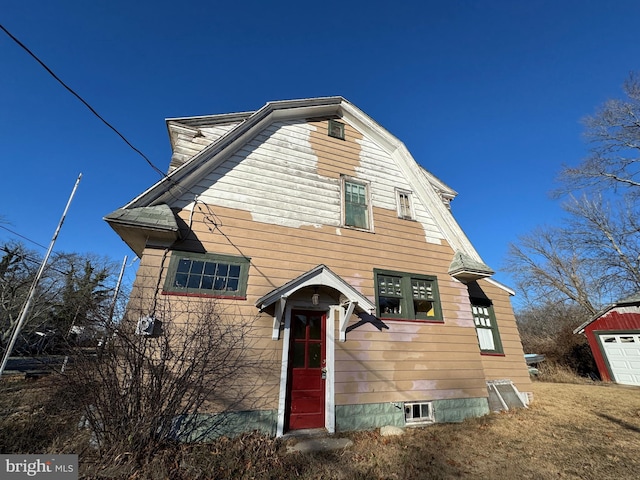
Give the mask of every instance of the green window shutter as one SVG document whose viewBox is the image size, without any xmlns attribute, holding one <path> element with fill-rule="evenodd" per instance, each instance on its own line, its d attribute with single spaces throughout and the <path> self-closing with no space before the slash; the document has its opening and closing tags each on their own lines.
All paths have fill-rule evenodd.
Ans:
<svg viewBox="0 0 640 480">
<path fill-rule="evenodd" d="M 501 341 L 494 314 L 493 307 L 489 302 L 483 301 L 481 302 L 472 300 L 472 312 L 478 338 L 480 350 L 485 353 L 503 353 Z"/>
<path fill-rule="evenodd" d="M 435 318 L 437 315 L 432 282 L 428 280 L 412 278 L 411 281 L 411 289 L 412 293 L 414 310 L 416 318 L 423 318 L 428 319 Z"/>
<path fill-rule="evenodd" d="M 387 271 L 375 269 L 374 273 L 376 285 L 376 298 L 378 314 L 381 318 L 394 318 L 410 320 L 442 321 L 442 314 L 436 277 L 432 276 Z"/>
</svg>

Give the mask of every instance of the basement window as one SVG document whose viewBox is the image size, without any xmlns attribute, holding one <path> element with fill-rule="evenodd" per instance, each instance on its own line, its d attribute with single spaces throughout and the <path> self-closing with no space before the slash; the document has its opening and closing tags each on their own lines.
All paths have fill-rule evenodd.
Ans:
<svg viewBox="0 0 640 480">
<path fill-rule="evenodd" d="M 335 120 L 330 119 L 328 123 L 328 136 L 344 140 L 345 138 L 345 125 L 342 123 Z"/>
<path fill-rule="evenodd" d="M 429 402 L 425 402 L 421 403 L 404 403 L 405 417 L 405 421 L 407 425 L 429 423 L 434 421 L 432 404 Z"/>
</svg>

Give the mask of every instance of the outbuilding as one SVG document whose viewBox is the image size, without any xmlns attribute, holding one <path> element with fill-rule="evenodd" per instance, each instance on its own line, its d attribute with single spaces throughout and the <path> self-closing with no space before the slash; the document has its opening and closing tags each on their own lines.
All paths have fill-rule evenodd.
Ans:
<svg viewBox="0 0 640 480">
<path fill-rule="evenodd" d="M 578 334 L 583 334 L 587 337 L 602 380 L 629 385 L 640 385 L 640 292 L 610 305 L 573 331 Z"/>
</svg>

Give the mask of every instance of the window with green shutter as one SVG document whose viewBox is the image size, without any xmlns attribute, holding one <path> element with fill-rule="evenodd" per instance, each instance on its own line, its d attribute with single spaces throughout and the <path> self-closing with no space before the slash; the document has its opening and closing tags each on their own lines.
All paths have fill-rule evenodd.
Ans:
<svg viewBox="0 0 640 480">
<path fill-rule="evenodd" d="M 491 301 L 486 299 L 475 299 L 471 298 L 471 304 L 472 312 L 480 349 L 482 353 L 503 353 L 502 346 Z"/>
<path fill-rule="evenodd" d="M 164 293 L 200 294 L 235 298 L 245 298 L 248 274 L 249 258 L 233 256 L 174 251 L 172 254 L 167 275 L 164 286 Z"/>
<path fill-rule="evenodd" d="M 442 321 L 442 316 L 436 277 L 424 275 L 388 271 L 375 269 L 374 272 L 376 288 L 376 299 L 379 318 L 394 318 L 411 320 Z"/>
</svg>

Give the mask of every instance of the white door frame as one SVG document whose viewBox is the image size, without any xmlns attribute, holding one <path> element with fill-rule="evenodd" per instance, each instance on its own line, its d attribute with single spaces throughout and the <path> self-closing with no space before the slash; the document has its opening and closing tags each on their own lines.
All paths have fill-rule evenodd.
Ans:
<svg viewBox="0 0 640 480">
<path fill-rule="evenodd" d="M 326 363 L 325 368 L 327 369 L 325 383 L 325 428 L 330 433 L 335 433 L 335 374 L 334 370 L 335 356 L 335 330 L 336 318 L 339 318 L 341 308 L 335 305 L 315 306 L 307 304 L 287 304 L 285 311 L 282 355 L 278 404 L 276 437 L 281 437 L 284 433 L 286 412 L 287 389 L 289 366 L 289 355 L 291 335 L 291 310 L 323 311 L 326 315 L 325 332 L 325 355 Z"/>
</svg>

